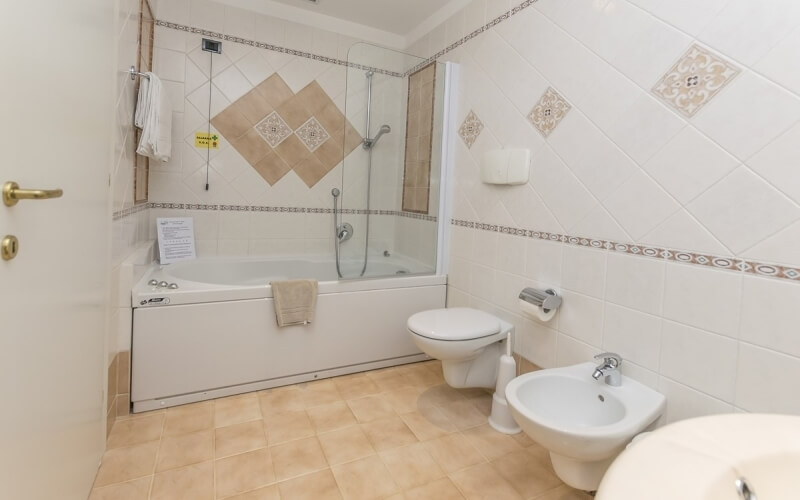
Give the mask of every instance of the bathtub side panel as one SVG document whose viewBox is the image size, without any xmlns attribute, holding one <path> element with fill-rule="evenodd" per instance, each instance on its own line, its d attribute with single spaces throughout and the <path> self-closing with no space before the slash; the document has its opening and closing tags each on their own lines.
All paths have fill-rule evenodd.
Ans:
<svg viewBox="0 0 800 500">
<path fill-rule="evenodd" d="M 407 288 L 321 294 L 318 299 L 315 323 L 305 326 L 277 327 L 272 298 L 144 308 L 134 310 L 132 358 L 132 402 L 146 401 L 240 385 L 295 375 L 420 354 L 406 330 L 406 320 L 412 314 L 427 309 L 444 307 L 446 286 L 439 285 Z"/>
</svg>

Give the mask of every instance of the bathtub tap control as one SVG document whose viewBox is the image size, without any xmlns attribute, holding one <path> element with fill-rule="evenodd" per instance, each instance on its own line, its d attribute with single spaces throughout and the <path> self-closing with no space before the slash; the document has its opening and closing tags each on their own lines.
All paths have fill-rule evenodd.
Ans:
<svg viewBox="0 0 800 500">
<path fill-rule="evenodd" d="M 148 282 L 149 287 L 150 286 L 158 286 L 159 283 L 158 280 L 153 279 Z"/>
<path fill-rule="evenodd" d="M 170 289 L 178 289 L 179 287 L 180 286 L 176 283 L 172 283 L 167 287 Z"/>
<path fill-rule="evenodd" d="M 169 285 L 169 283 L 165 281 L 162 281 L 158 283 L 158 287 L 161 288 L 167 288 Z"/>
</svg>

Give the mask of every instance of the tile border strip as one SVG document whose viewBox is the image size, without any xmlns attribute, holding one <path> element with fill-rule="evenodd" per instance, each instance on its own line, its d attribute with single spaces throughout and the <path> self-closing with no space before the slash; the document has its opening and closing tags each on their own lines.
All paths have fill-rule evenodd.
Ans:
<svg viewBox="0 0 800 500">
<path fill-rule="evenodd" d="M 451 224 L 459 227 L 519 236 L 529 238 L 600 249 L 644 257 L 653 258 L 723 270 L 746 273 L 766 277 L 782 279 L 800 283 L 800 268 L 769 263 L 757 262 L 734 257 L 723 257 L 706 254 L 639 244 L 615 242 L 607 240 L 583 237 L 490 224 L 458 219 L 451 219 Z"/>
<path fill-rule="evenodd" d="M 123 210 L 114 213 L 112 217 L 114 222 L 149 208 L 212 211 L 233 211 L 256 212 L 287 213 L 328 214 L 333 214 L 333 208 L 299 207 L 273 206 L 241 205 L 207 204 L 164 203 L 148 202 Z M 339 209 L 337 213 L 349 215 L 372 215 L 395 216 L 433 222 L 437 222 L 439 217 L 411 212 L 392 210 Z"/>
<path fill-rule="evenodd" d="M 462 45 L 482 33 L 507 20 L 538 1 L 539 0 L 526 0 L 517 6 L 498 16 L 489 22 L 477 28 L 470 33 L 455 41 L 420 63 L 408 70 L 404 76 L 406 76 L 437 60 L 441 57 Z"/>
<path fill-rule="evenodd" d="M 271 44 L 261 42 L 194 27 L 160 20 L 156 20 L 155 24 L 162 27 L 195 34 L 199 34 L 203 36 L 250 46 L 314 60 L 367 71 L 372 71 L 378 73 L 401 78 L 405 77 L 406 73 L 390 71 L 379 68 L 362 65 L 342 60 L 308 52 L 291 49 Z"/>
<path fill-rule="evenodd" d="M 113 212 L 112 217 L 112 221 L 116 221 L 145 210 L 151 208 L 149 203 L 141 203 L 119 211 Z"/>
</svg>

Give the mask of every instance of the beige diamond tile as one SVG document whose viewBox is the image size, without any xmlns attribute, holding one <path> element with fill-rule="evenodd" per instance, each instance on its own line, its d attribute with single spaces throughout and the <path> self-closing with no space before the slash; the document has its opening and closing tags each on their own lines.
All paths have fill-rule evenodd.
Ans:
<svg viewBox="0 0 800 500">
<path fill-rule="evenodd" d="M 330 138 L 329 134 L 313 116 L 297 129 L 295 133 L 309 150 L 309 151 L 313 152 L 317 149 Z"/>
<path fill-rule="evenodd" d="M 277 146 L 292 134 L 292 130 L 281 117 L 278 113 L 273 111 L 255 126 L 255 129 L 262 138 L 273 148 Z"/>
<path fill-rule="evenodd" d="M 472 146 L 484 128 L 483 124 L 476 114 L 471 110 L 460 127 L 458 133 L 468 148 Z"/>
<path fill-rule="evenodd" d="M 531 123 L 544 137 L 548 137 L 563 119 L 570 110 L 571 106 L 554 88 L 548 87 L 545 92 L 529 114 L 528 118 Z"/>
<path fill-rule="evenodd" d="M 712 99 L 731 81 L 742 71 L 738 67 L 697 45 L 693 45 L 688 50 L 667 72 L 652 89 L 653 93 L 675 110 L 687 117 L 692 117 L 706 104 Z"/>
</svg>

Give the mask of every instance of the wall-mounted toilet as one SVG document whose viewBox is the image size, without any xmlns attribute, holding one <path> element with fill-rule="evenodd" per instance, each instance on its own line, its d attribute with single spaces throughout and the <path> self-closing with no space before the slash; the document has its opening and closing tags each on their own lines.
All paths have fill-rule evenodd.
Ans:
<svg viewBox="0 0 800 500">
<path fill-rule="evenodd" d="M 413 315 L 408 319 L 407 326 L 413 340 L 419 349 L 430 356 L 442 361 L 443 375 L 449 386 L 456 388 L 467 388 L 471 387 L 494 388 L 497 381 L 498 367 L 502 354 L 506 352 L 506 343 L 513 329 L 512 325 L 488 313 L 470 308 L 449 308 L 424 311 Z"/>
</svg>

